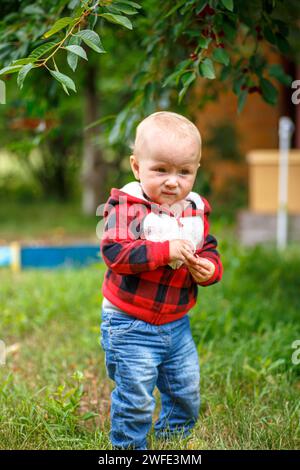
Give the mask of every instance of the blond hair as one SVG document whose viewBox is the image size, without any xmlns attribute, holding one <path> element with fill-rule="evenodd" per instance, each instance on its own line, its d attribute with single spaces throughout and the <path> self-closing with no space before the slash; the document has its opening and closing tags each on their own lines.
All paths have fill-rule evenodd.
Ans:
<svg viewBox="0 0 300 470">
<path fill-rule="evenodd" d="M 169 140 L 178 140 L 178 138 L 188 138 L 193 137 L 197 142 L 199 146 L 199 159 L 201 155 L 201 136 L 197 127 L 187 118 L 177 113 L 166 111 L 159 111 L 150 115 L 140 122 L 138 126 L 137 125 L 135 140 L 133 147 L 133 154 L 138 157 L 141 155 L 143 146 L 147 132 L 154 127 L 165 135 L 166 133 Z"/>
</svg>

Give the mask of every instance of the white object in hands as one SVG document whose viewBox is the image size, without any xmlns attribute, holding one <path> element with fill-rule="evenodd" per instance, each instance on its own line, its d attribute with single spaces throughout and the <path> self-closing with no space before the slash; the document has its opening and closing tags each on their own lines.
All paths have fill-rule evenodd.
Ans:
<svg viewBox="0 0 300 470">
<path fill-rule="evenodd" d="M 202 247 L 204 243 L 204 223 L 203 219 L 204 209 L 204 203 L 200 195 L 192 191 L 186 196 L 185 200 L 174 204 L 173 211 L 174 215 L 182 212 L 179 204 L 183 203 L 183 206 L 193 201 L 198 209 L 201 210 L 201 215 L 196 216 L 180 217 L 175 218 L 163 213 L 158 215 L 151 212 L 143 219 L 143 237 L 152 241 L 163 241 L 177 239 L 185 239 L 191 241 L 196 250 Z M 143 192 L 141 184 L 137 180 L 122 186 L 121 191 L 139 199 L 146 201 Z M 168 264 L 174 269 L 178 269 L 184 262 L 177 260 Z"/>
<path fill-rule="evenodd" d="M 143 232 L 145 239 L 153 241 L 160 241 L 162 242 L 168 240 L 181 239 L 188 240 L 194 245 L 194 251 L 203 246 L 204 238 L 204 224 L 201 216 L 192 216 L 175 218 L 163 213 L 164 214 L 159 214 L 149 213 L 145 218 L 143 222 Z M 169 266 L 177 270 L 184 262 L 180 260 L 176 260 L 169 263 Z"/>
</svg>

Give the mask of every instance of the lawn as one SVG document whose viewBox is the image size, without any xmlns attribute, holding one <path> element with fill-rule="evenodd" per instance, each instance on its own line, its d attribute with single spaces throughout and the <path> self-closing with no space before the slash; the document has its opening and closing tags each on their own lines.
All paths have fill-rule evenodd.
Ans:
<svg viewBox="0 0 300 470">
<path fill-rule="evenodd" d="M 300 365 L 292 363 L 292 343 L 300 337 L 299 313 L 300 309 L 300 248 L 292 245 L 284 254 L 279 254 L 272 248 L 242 248 L 224 241 L 220 246 L 224 265 L 224 279 L 217 285 L 199 289 L 198 303 L 190 313 L 192 329 L 200 356 L 202 402 L 200 418 L 190 438 L 163 442 L 157 441 L 151 432 L 149 439 L 149 449 L 299 449 Z M 103 355 L 99 342 L 101 287 L 105 266 L 100 264 L 79 270 L 31 271 L 12 273 L 8 270 L 0 270 L 0 299 L 1 321 L 0 337 L 8 349 L 6 364 L 0 368 L 0 449 L 110 449 L 109 434 L 109 399 L 113 385 L 106 375 Z M 159 395 L 156 389 L 155 394 L 158 400 L 154 418 L 159 414 Z"/>
<path fill-rule="evenodd" d="M 100 218 L 96 216 L 87 216 L 82 213 L 79 202 L 69 202 L 65 203 L 54 201 L 42 201 L 22 202 L 14 201 L 10 199 L 6 201 L 0 200 L 0 218 L 1 222 L 0 237 L 0 244 L 4 244 L 13 241 L 20 241 L 27 243 L 40 241 L 50 243 L 66 243 L 73 240 L 83 238 L 97 243 L 96 230 L 96 226 Z"/>
</svg>

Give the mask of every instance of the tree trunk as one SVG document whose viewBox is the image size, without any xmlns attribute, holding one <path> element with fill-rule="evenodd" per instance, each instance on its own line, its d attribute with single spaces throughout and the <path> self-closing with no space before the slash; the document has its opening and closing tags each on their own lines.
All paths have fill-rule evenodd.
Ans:
<svg viewBox="0 0 300 470">
<path fill-rule="evenodd" d="M 100 132 L 100 126 L 97 126 L 84 132 L 83 153 L 83 160 L 81 178 L 83 186 L 82 201 L 82 209 L 85 214 L 95 215 L 97 206 L 105 201 L 106 194 L 104 183 L 106 179 L 107 170 L 107 166 L 102 157 L 102 151 L 96 139 Z M 84 124 L 86 126 L 99 119 L 99 99 L 96 86 L 97 80 L 97 74 L 98 66 L 89 62 L 86 68 L 85 95 Z"/>
</svg>

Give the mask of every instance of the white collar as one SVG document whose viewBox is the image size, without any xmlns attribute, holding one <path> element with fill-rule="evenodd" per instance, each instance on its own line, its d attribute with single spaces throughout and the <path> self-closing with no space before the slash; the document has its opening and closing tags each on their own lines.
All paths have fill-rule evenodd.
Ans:
<svg viewBox="0 0 300 470">
<path fill-rule="evenodd" d="M 134 197 L 147 201 L 147 200 L 143 195 L 143 193 L 142 188 L 140 183 L 136 181 L 135 181 L 128 183 L 121 188 L 120 190 Z M 195 192 L 191 192 L 186 196 L 186 200 L 192 201 L 196 204 L 197 209 L 204 210 L 204 203 L 200 195 Z"/>
</svg>

